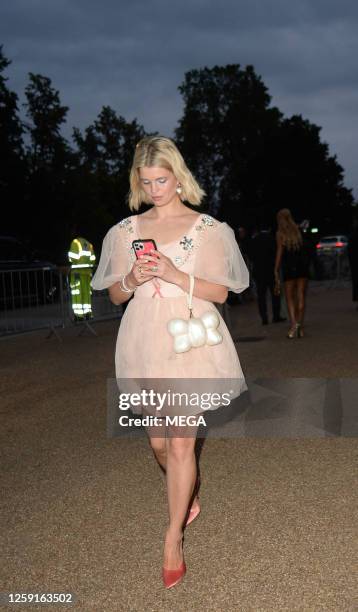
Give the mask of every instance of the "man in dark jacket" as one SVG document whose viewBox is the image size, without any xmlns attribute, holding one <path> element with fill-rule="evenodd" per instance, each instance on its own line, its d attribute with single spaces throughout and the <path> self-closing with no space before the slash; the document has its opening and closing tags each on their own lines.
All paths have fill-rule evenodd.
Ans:
<svg viewBox="0 0 358 612">
<path fill-rule="evenodd" d="M 281 301 L 280 295 L 275 295 L 274 290 L 275 283 L 274 270 L 276 251 L 276 241 L 269 227 L 263 225 L 252 237 L 249 249 L 249 257 L 251 261 L 252 269 L 252 275 L 254 279 L 256 287 L 259 311 L 263 325 L 268 325 L 267 303 L 266 299 L 268 289 L 271 295 L 273 322 L 275 323 L 287 320 L 280 315 Z"/>
<path fill-rule="evenodd" d="M 356 302 L 358 301 L 358 215 L 354 222 L 353 231 L 349 238 L 348 247 L 348 255 L 350 264 L 352 285 L 352 300 Z"/>
</svg>

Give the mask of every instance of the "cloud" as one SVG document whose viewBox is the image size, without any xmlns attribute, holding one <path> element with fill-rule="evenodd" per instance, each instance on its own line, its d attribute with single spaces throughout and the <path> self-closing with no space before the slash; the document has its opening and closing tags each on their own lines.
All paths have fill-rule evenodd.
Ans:
<svg viewBox="0 0 358 612">
<path fill-rule="evenodd" d="M 28 71 L 38 72 L 51 78 L 55 87 L 59 89 L 63 103 L 70 107 L 66 135 L 70 134 L 73 124 L 83 128 L 93 121 L 103 105 L 108 104 L 129 120 L 135 117 L 148 129 L 171 135 L 182 112 L 182 100 L 177 88 L 183 80 L 185 72 L 194 68 L 232 63 L 253 64 L 269 89 L 273 103 L 288 115 L 298 113 L 322 126 L 322 137 L 329 143 L 331 154 L 338 154 L 339 162 L 346 168 L 347 186 L 354 186 L 358 192 L 358 171 L 354 166 L 354 141 L 358 131 L 356 116 L 357 82 L 356 58 L 358 54 L 357 36 L 358 6 L 354 0 L 304 0 L 294 3 L 283 0 L 227 0 L 221 4 L 208 0 L 184 0 L 174 3 L 161 0 L 132 0 L 126 3 L 115 0 L 62 0 L 59 4 L 44 0 L 4 0 L 0 9 L 0 20 L 7 25 L 3 37 L 6 55 L 14 61 L 9 70 L 10 86 L 23 96 Z"/>
</svg>

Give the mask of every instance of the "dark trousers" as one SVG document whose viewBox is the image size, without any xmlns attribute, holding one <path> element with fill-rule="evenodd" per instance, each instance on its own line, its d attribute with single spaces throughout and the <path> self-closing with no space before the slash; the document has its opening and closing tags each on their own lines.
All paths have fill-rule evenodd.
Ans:
<svg viewBox="0 0 358 612">
<path fill-rule="evenodd" d="M 352 275 L 352 300 L 354 301 L 358 301 L 358 276 L 354 277 Z"/>
<path fill-rule="evenodd" d="M 263 322 L 268 320 L 267 309 L 267 291 L 269 291 L 271 295 L 272 305 L 272 310 L 273 320 L 279 319 L 280 315 L 281 297 L 274 295 L 274 278 L 272 277 L 269 278 L 265 277 L 254 278 L 256 286 L 259 312 Z"/>
</svg>

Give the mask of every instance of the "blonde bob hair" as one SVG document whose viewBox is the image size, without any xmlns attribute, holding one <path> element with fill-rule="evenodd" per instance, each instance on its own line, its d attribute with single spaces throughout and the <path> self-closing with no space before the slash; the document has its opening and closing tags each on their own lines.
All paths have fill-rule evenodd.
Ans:
<svg viewBox="0 0 358 612">
<path fill-rule="evenodd" d="M 285 208 L 278 211 L 277 216 L 277 222 L 278 226 L 277 235 L 283 245 L 287 247 L 290 250 L 298 250 L 302 244 L 302 236 L 300 230 L 295 222 L 289 209 Z"/>
<path fill-rule="evenodd" d="M 176 145 L 171 139 L 161 136 L 153 136 L 144 138 L 137 143 L 135 151 L 129 179 L 130 183 L 130 190 L 128 198 L 129 206 L 131 210 L 138 210 L 143 202 L 145 203 L 152 204 L 150 198 L 141 187 L 139 176 L 139 168 L 146 167 L 159 167 L 164 168 L 172 172 L 180 184 L 182 189 L 180 196 L 182 201 L 186 201 L 195 206 L 199 206 L 205 194 L 186 165 L 184 160 Z"/>
</svg>

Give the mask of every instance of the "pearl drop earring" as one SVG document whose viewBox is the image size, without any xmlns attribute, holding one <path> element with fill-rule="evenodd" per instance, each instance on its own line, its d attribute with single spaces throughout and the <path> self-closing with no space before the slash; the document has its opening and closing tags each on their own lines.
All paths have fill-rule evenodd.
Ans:
<svg viewBox="0 0 358 612">
<path fill-rule="evenodd" d="M 180 184 L 179 184 L 176 189 L 176 192 L 179 194 L 183 193 L 182 192 L 182 188 Z"/>
</svg>

